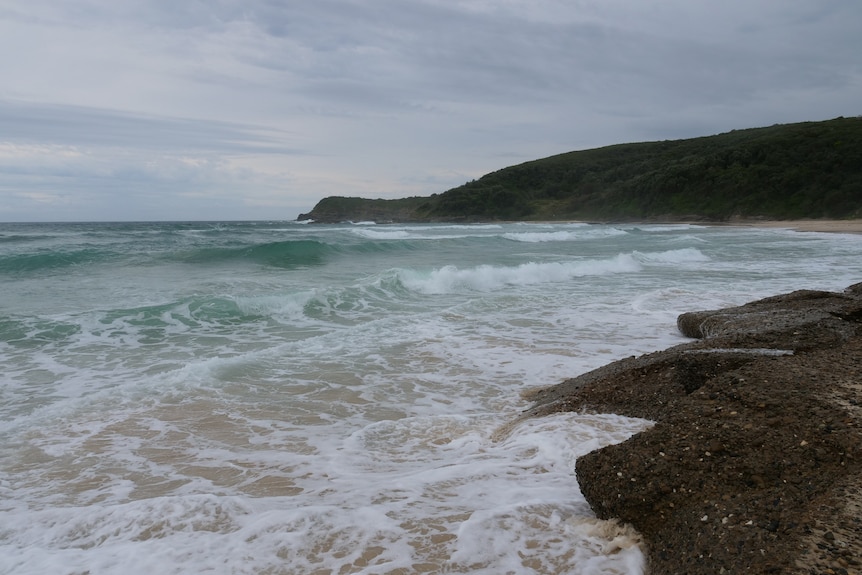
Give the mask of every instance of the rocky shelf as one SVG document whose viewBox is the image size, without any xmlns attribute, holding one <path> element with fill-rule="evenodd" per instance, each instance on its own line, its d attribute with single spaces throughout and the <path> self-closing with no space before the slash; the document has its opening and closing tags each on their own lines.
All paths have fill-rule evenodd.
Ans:
<svg viewBox="0 0 862 575">
<path fill-rule="evenodd" d="M 698 340 L 652 354 L 624 359 L 555 386 L 530 393 L 534 403 L 525 416 L 538 416 L 561 411 L 609 412 L 654 420 L 656 425 L 624 442 L 595 451 L 577 460 L 576 471 L 581 490 L 599 518 L 615 518 L 633 525 L 644 538 L 650 574 L 787 573 L 862 573 L 862 283 L 840 293 L 804 290 L 756 301 L 737 308 L 682 314 L 677 321 L 681 332 Z"/>
</svg>

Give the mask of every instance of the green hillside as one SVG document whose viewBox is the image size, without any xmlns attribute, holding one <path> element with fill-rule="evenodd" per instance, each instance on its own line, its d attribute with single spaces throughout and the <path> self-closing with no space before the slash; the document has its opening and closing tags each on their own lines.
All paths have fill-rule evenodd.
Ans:
<svg viewBox="0 0 862 575">
<path fill-rule="evenodd" d="M 322 222 L 371 220 L 381 221 L 587 220 L 592 221 L 664 219 L 680 219 L 720 221 L 735 217 L 785 219 L 862 217 L 862 117 L 739 130 L 713 136 L 682 140 L 624 144 L 566 153 L 505 168 L 437 195 L 396 200 L 369 200 L 358 198 L 331 197 L 321 200 L 311 212 L 298 217 Z"/>
</svg>

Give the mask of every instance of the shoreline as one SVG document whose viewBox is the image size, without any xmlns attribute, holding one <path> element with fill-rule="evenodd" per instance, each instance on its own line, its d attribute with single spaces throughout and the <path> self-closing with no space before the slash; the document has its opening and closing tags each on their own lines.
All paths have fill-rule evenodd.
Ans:
<svg viewBox="0 0 862 575">
<path fill-rule="evenodd" d="M 862 218 L 845 220 L 835 219 L 816 219 L 776 220 L 753 218 L 732 218 L 728 220 L 714 220 L 691 218 L 686 219 L 658 218 L 659 219 L 611 220 L 572 220 L 568 219 L 552 220 L 473 220 L 465 222 L 460 220 L 418 221 L 410 220 L 389 220 L 381 221 L 369 220 L 378 225 L 447 224 L 457 223 L 462 224 L 514 224 L 518 223 L 529 224 L 585 224 L 606 225 L 627 224 L 636 225 L 640 224 L 649 225 L 688 225 L 708 227 L 744 227 L 786 229 L 803 232 L 862 234 Z M 310 220 L 310 223 L 322 225 L 347 223 L 349 220 L 337 221 Z"/>
<path fill-rule="evenodd" d="M 789 229 L 801 232 L 843 233 L 862 234 L 862 219 L 844 220 L 822 219 L 798 220 L 767 220 L 745 219 L 734 219 L 719 225 L 746 227 L 775 228 Z"/>
<path fill-rule="evenodd" d="M 634 527 L 644 540 L 649 574 L 765 573 L 862 573 L 862 282 L 840 293 L 803 290 L 760 300 L 734 308 L 682 314 L 677 321 L 681 333 L 697 340 L 647 355 L 620 360 L 551 387 L 532 391 L 525 396 L 534 402 L 524 417 L 538 417 L 561 411 L 607 412 L 653 420 L 657 424 L 624 442 L 594 451 L 576 460 L 576 472 L 580 489 L 599 519 L 617 519 Z"/>
<path fill-rule="evenodd" d="M 515 220 L 502 222 L 490 220 L 486 222 L 472 222 L 476 223 L 516 223 L 539 224 L 586 224 L 605 225 L 628 224 L 636 225 L 640 224 L 649 225 L 687 225 L 707 227 L 745 227 L 752 228 L 785 229 L 802 232 L 862 234 L 862 218 L 845 220 L 833 219 L 814 219 L 776 220 L 752 218 L 732 218 L 728 220 L 717 221 L 694 219 L 661 219 L 606 221 L 580 220 L 555 220 L 523 221 Z"/>
</svg>

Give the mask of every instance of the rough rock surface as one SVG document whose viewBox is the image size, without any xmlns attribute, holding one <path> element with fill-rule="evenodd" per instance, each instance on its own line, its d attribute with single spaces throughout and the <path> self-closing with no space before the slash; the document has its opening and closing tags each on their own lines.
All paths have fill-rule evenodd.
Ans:
<svg viewBox="0 0 862 575">
<path fill-rule="evenodd" d="M 677 322 L 683 334 L 701 339 L 656 353 L 620 361 L 531 395 L 535 402 L 527 416 L 574 410 L 610 412 L 656 420 L 655 426 L 621 444 L 600 449 L 578 459 L 576 471 L 583 494 L 600 518 L 618 518 L 634 526 L 644 537 L 650 574 L 785 573 L 862 573 L 862 283 L 840 293 L 799 291 L 724 310 L 683 314 Z"/>
</svg>

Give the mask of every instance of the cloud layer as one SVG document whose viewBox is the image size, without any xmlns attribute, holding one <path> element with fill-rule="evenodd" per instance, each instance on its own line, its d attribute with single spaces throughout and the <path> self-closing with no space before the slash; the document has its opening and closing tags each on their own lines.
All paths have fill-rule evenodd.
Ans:
<svg viewBox="0 0 862 575">
<path fill-rule="evenodd" d="M 328 194 L 392 197 L 437 193 L 501 167 L 561 152 L 622 142 L 700 136 L 738 128 L 860 114 L 862 3 L 833 0 L 730 0 L 720 3 L 680 0 L 652 3 L 629 0 L 327 0 L 304 2 L 216 0 L 211 2 L 30 0 L 19 7 L 0 8 L 0 74 L 0 220 L 292 219 Z"/>
</svg>

